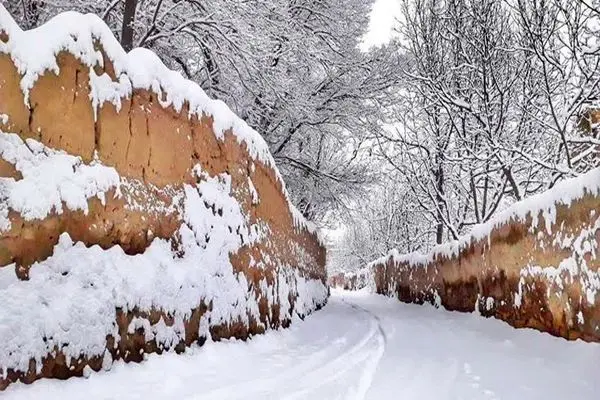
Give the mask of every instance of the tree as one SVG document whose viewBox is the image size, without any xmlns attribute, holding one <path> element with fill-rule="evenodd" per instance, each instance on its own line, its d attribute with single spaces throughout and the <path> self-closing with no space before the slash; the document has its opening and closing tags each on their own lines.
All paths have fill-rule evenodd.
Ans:
<svg viewBox="0 0 600 400">
<path fill-rule="evenodd" d="M 594 103 L 598 96 L 600 80 L 600 47 L 597 40 L 600 15 L 592 2 L 581 1 L 552 0 L 544 1 L 540 0 L 528 1 L 519 0 L 511 4 L 517 12 L 518 27 L 524 47 L 529 55 L 529 68 L 531 79 L 535 84 L 531 99 L 533 106 L 528 108 L 526 117 L 551 137 L 560 139 L 554 141 L 557 148 L 551 161 L 531 157 L 532 161 L 554 170 L 554 177 L 550 183 L 551 187 L 560 177 L 576 175 L 597 164 L 597 142 L 593 136 L 581 129 L 581 118 L 586 115 L 587 108 L 596 109 Z"/>
<path fill-rule="evenodd" d="M 137 4 L 137 0 L 125 0 L 124 10 L 123 15 L 123 20 L 121 34 L 121 43 L 123 47 L 126 51 L 130 51 L 133 46 L 133 40 L 135 15 Z"/>
<path fill-rule="evenodd" d="M 591 2 L 560 0 L 513 1 L 479 0 L 402 0 L 402 16 L 397 32 L 407 61 L 402 67 L 403 79 L 398 86 L 395 114 L 388 122 L 390 128 L 378 135 L 379 154 L 397 171 L 396 185 L 407 189 L 414 203 L 427 217 L 421 228 L 422 232 L 436 231 L 428 245 L 456 238 L 473 224 L 487 221 L 509 204 L 553 186 L 557 180 L 584 172 L 597 163 L 598 142 L 594 128 L 598 115 L 595 101 L 598 97 L 598 13 Z"/>
<path fill-rule="evenodd" d="M 341 227 L 342 235 L 330 243 L 328 249 L 328 264 L 330 273 L 340 271 L 357 271 L 373 260 L 387 255 L 390 249 L 396 249 L 403 254 L 426 249 L 427 245 L 435 234 L 435 229 L 423 230 L 422 228 L 428 224 L 427 217 L 419 207 L 408 187 L 403 185 L 398 185 L 398 179 L 389 167 L 378 160 L 377 164 L 385 174 L 377 183 L 371 185 L 367 195 L 353 205 L 352 210 L 346 210 Z"/>
</svg>

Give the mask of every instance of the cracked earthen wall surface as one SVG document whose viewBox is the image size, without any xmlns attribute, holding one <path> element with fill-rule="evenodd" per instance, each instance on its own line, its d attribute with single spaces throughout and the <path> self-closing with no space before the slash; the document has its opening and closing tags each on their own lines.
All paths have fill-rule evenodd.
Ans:
<svg viewBox="0 0 600 400">
<path fill-rule="evenodd" d="M 95 118 L 90 92 L 90 68 L 66 51 L 56 55 L 60 73 L 48 71 L 38 78 L 31 90 L 27 106 L 20 83 L 22 77 L 9 54 L 0 54 L 0 114 L 8 117 L 6 121 L 0 120 L 0 131 L 17 133 L 23 139 L 32 138 L 47 146 L 80 157 L 86 164 L 97 158 L 103 165 L 114 167 L 122 178 L 132 183 L 120 189 L 119 197 L 112 191 L 106 194 L 106 202 L 92 197 L 88 202 L 89 213 L 64 209 L 62 213 L 52 213 L 43 219 L 27 220 L 13 210 L 9 211 L 10 229 L 0 233 L 0 268 L 14 264 L 19 279 L 27 281 L 31 265 L 51 256 L 61 234 L 68 233 L 73 240 L 89 246 L 98 245 L 106 250 L 117 245 L 130 255 L 143 253 L 155 237 L 170 240 L 176 255 L 178 245 L 177 230 L 182 223 L 180 214 L 168 210 L 174 196 L 185 184 L 196 185 L 198 181 L 192 170 L 197 163 L 210 177 L 226 173 L 231 177 L 232 194 L 252 223 L 259 221 L 269 227 L 268 237 L 261 242 L 242 246 L 230 259 L 235 271 L 243 273 L 255 291 L 263 280 L 273 286 L 277 278 L 276 270 L 282 266 L 296 270 L 307 279 L 326 283 L 325 250 L 315 234 L 295 221 L 280 183 L 273 168 L 252 157 L 231 131 L 225 132 L 223 140 L 216 138 L 211 115 L 188 115 L 187 103 L 179 112 L 172 107 L 163 107 L 156 93 L 134 88 L 131 96 L 122 98 L 120 111 L 110 101 L 101 105 Z M 144 353 L 164 351 L 154 340 L 146 341 L 143 329 L 130 330 L 133 318 L 142 317 L 154 324 L 161 320 L 173 325 L 173 317 L 159 309 L 148 310 L 116 310 L 119 337 L 106 336 L 106 348 L 114 360 L 141 361 Z M 0 389 L 17 380 L 29 383 L 42 377 L 64 378 L 82 375 L 86 366 L 99 371 L 103 361 L 101 356 L 67 359 L 59 347 L 39 363 L 32 359 L 27 371 L 5 370 L 0 376 Z M 213 340 L 232 337 L 244 339 L 265 329 L 288 325 L 291 321 L 280 318 L 280 305 L 260 296 L 257 292 L 261 320 L 211 326 L 210 335 Z M 199 330 L 199 320 L 212 305 L 201 303 L 185 321 L 185 336 L 174 348 L 178 352 L 195 343 L 202 343 L 207 339 Z M 0 158 L 0 177 L 22 179 L 19 171 L 10 163 Z M 113 80 L 117 80 L 111 60 L 104 56 L 104 68 L 94 67 L 97 74 L 107 73 Z M 0 32 L 0 40 L 5 43 L 10 39 L 5 32 Z M 257 192 L 260 202 L 252 202 L 252 190 Z M 290 306 L 294 307 L 294 293 L 289 293 Z"/>
<path fill-rule="evenodd" d="M 568 205 L 557 205 L 555 220 L 547 226 L 543 215 L 528 216 L 523 222 L 515 218 L 492 229 L 488 237 L 471 242 L 456 254 L 432 253 L 427 261 L 412 261 L 410 257 L 392 256 L 371 265 L 377 293 L 396 297 L 402 302 L 419 304 L 430 303 L 452 311 L 477 312 L 486 317 L 498 318 L 517 328 L 532 328 L 571 340 L 600 341 L 600 300 L 598 291 L 600 280 L 597 250 L 600 240 L 599 220 L 600 198 L 596 195 L 589 194 Z"/>
</svg>

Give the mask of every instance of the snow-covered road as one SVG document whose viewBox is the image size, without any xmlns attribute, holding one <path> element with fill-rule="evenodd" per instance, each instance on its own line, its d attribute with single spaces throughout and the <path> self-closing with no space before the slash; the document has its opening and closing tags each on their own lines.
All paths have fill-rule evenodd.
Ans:
<svg viewBox="0 0 600 400">
<path fill-rule="evenodd" d="M 115 363 L 111 371 L 66 381 L 44 380 L 29 386 L 18 384 L 12 386 L 0 396 L 4 399 L 234 399 L 570 399 L 597 399 L 600 388 L 597 369 L 600 364 L 600 345 L 567 341 L 529 330 L 516 330 L 501 322 L 466 314 L 444 312 L 431 307 L 401 304 L 395 300 L 359 292 L 333 291 L 328 306 L 301 322 L 296 321 L 289 330 L 269 333 L 247 342 L 228 341 L 193 349 L 184 355 L 152 355 L 142 364 Z"/>
</svg>

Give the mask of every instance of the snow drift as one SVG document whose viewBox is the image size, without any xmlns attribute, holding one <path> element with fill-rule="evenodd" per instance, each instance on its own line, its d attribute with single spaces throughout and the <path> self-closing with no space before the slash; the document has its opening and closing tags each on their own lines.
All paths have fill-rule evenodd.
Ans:
<svg viewBox="0 0 600 400">
<path fill-rule="evenodd" d="M 468 312 L 476 311 L 487 317 L 492 316 L 503 320 L 516 327 L 530 327 L 569 339 L 582 339 L 588 341 L 600 341 L 600 276 L 598 254 L 600 237 L 600 168 L 586 174 L 557 184 L 553 189 L 515 204 L 488 223 L 475 226 L 471 233 L 457 241 L 436 247 L 428 254 L 416 254 L 400 255 L 394 250 L 387 256 L 373 262 L 367 267 L 372 270 L 375 288 L 378 293 L 397 297 L 400 301 L 412 303 L 430 303 L 452 310 Z"/>
<path fill-rule="evenodd" d="M 32 31 L 22 31 L 0 4 L 0 305 L 0 390 L 18 379 L 28 383 L 42 377 L 65 378 L 111 367 L 113 360 L 142 361 L 146 352 L 184 351 L 186 346 L 229 337 L 243 338 L 282 326 L 321 307 L 327 300 L 325 250 L 314 227 L 303 219 L 293 207 L 264 140 L 220 102 L 209 99 L 198 86 L 166 68 L 152 52 L 137 48 L 126 55 L 106 25 L 97 16 L 66 13 Z"/>
</svg>

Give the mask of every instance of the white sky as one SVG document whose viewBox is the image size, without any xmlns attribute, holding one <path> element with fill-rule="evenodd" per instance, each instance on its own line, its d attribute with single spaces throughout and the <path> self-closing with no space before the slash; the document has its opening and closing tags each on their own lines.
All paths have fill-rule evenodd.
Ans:
<svg viewBox="0 0 600 400">
<path fill-rule="evenodd" d="M 399 15 L 400 9 L 399 4 L 399 0 L 375 0 L 370 16 L 370 23 L 369 30 L 363 39 L 363 43 L 361 44 L 361 48 L 366 51 L 369 47 L 382 45 L 386 43 L 390 40 L 395 19 Z M 334 228 L 325 228 L 322 230 L 326 238 L 326 241 L 334 245 L 340 242 L 346 232 L 346 227 L 342 224 Z"/>
<path fill-rule="evenodd" d="M 399 15 L 400 10 L 399 1 L 397 0 L 375 0 L 370 17 L 371 19 L 369 29 L 363 40 L 363 49 L 384 44 L 388 42 L 391 36 L 395 18 Z"/>
</svg>

